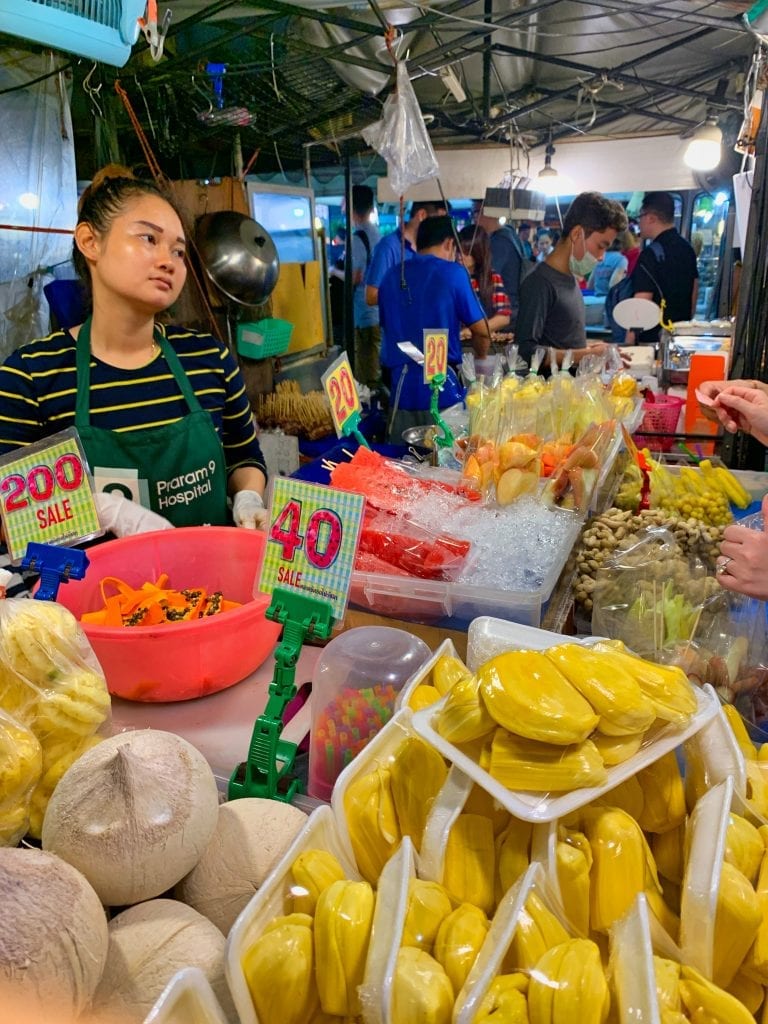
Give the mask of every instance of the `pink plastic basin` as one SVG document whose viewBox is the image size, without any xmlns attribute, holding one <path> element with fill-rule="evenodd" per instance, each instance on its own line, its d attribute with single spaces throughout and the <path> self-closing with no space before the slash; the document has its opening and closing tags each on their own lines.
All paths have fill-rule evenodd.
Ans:
<svg viewBox="0 0 768 1024">
<path fill-rule="evenodd" d="M 161 573 L 168 573 L 173 590 L 199 586 L 211 591 L 220 590 L 227 599 L 241 602 L 243 606 L 210 618 L 155 627 L 110 627 L 82 624 L 101 665 L 111 694 L 127 699 L 148 702 L 183 701 L 213 693 L 239 682 L 260 666 L 273 650 L 282 627 L 264 617 L 271 598 L 255 590 L 267 540 L 262 532 L 225 527 L 190 527 L 129 537 L 96 546 L 87 551 L 90 562 L 85 579 L 61 585 L 57 599 L 79 619 L 83 613 L 104 607 L 99 584 L 104 577 L 117 576 L 133 587 L 156 580 Z"/>
</svg>

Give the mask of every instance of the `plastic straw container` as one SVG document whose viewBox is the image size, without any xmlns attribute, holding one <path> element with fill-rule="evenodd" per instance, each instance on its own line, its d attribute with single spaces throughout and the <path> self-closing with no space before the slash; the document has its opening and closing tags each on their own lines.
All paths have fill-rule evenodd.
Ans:
<svg viewBox="0 0 768 1024">
<path fill-rule="evenodd" d="M 432 655 L 428 646 L 417 637 L 405 631 L 389 627 L 367 626 L 352 629 L 339 635 L 327 645 L 316 665 L 312 683 L 312 716 L 308 792 L 314 797 L 329 801 L 337 776 L 392 716 L 397 696 L 404 685 Z"/>
</svg>

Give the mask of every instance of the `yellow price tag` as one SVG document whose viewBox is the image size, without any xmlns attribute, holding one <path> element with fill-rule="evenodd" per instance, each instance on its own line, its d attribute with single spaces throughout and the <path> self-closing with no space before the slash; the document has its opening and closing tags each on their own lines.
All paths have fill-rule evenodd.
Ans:
<svg viewBox="0 0 768 1024">
<path fill-rule="evenodd" d="M 448 332 L 442 329 L 425 329 L 423 333 L 424 337 L 424 382 L 429 385 L 435 377 L 439 375 L 446 376 L 447 370 Z"/>
<path fill-rule="evenodd" d="M 360 400 L 347 355 L 342 355 L 330 365 L 321 378 L 322 383 L 330 403 L 331 411 L 337 435 L 341 437 L 350 419 L 361 410 Z"/>
</svg>

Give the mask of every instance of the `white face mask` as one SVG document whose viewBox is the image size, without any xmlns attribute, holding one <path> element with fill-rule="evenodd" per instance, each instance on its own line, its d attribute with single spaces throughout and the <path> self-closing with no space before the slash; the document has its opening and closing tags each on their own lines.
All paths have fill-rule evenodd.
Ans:
<svg viewBox="0 0 768 1024">
<path fill-rule="evenodd" d="M 599 261 L 586 249 L 586 241 L 585 238 L 581 240 L 584 247 L 584 255 L 580 258 L 575 257 L 572 244 L 572 250 L 569 259 L 569 266 L 571 273 L 580 278 L 587 278 L 595 267 Z"/>
</svg>

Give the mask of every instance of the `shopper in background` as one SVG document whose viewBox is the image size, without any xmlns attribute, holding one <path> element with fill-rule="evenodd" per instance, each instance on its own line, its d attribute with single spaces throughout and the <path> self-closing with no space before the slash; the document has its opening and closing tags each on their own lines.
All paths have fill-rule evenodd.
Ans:
<svg viewBox="0 0 768 1024">
<path fill-rule="evenodd" d="M 488 233 L 482 228 L 470 225 L 462 229 L 458 235 L 461 249 L 459 258 L 469 273 L 473 288 L 488 319 L 489 328 L 491 332 L 501 331 L 510 326 L 511 307 L 501 277 L 491 267 L 491 255 Z M 461 335 L 469 337 L 469 330 L 465 328 Z"/>
<path fill-rule="evenodd" d="M 72 426 L 77 427 L 98 491 L 101 523 L 118 535 L 172 525 L 226 524 L 229 520 L 227 496 L 232 498 L 235 525 L 263 529 L 267 516 L 263 503 L 266 469 L 240 371 L 228 347 L 209 334 L 178 326 L 160 326 L 155 319 L 176 301 L 186 280 L 185 235 L 181 217 L 168 197 L 152 182 L 136 179 L 127 169 L 113 165 L 98 173 L 81 198 L 74 236 L 74 262 L 90 289 L 93 312 L 82 325 L 32 341 L 11 354 L 0 368 L 0 392 L 3 396 L 0 420 L 0 455 Z"/>
<path fill-rule="evenodd" d="M 532 262 L 534 258 L 533 249 L 530 239 L 531 231 L 531 224 L 527 222 L 521 222 L 518 228 L 518 236 L 520 240 L 522 248 L 525 258 Z"/>
<path fill-rule="evenodd" d="M 577 196 L 570 205 L 564 221 L 562 235 L 552 251 L 521 284 L 520 305 L 515 335 L 521 357 L 529 363 L 536 347 L 543 346 L 561 351 L 574 350 L 575 363 L 585 356 L 603 354 L 609 347 L 604 341 L 587 344 L 584 301 L 577 280 L 589 275 L 597 264 L 602 260 L 619 232 L 626 228 L 627 220 L 622 205 L 597 193 L 585 192 Z"/>
<path fill-rule="evenodd" d="M 449 205 L 441 200 L 419 201 L 412 203 L 408 218 L 402 228 L 398 227 L 395 231 L 381 238 L 375 248 L 364 280 L 366 303 L 371 306 L 378 306 L 378 292 L 380 284 L 388 270 L 400 264 L 401 260 L 410 259 L 415 252 L 417 233 L 421 222 L 430 216 L 444 216 L 450 212 Z"/>
<path fill-rule="evenodd" d="M 623 232 L 621 236 L 617 236 L 609 249 L 605 254 L 603 258 L 592 271 L 587 280 L 587 287 L 593 291 L 595 296 L 603 297 L 607 294 L 610 287 L 626 275 L 628 266 L 628 262 L 621 252 L 623 237 Z"/>
<path fill-rule="evenodd" d="M 351 245 L 346 248 L 345 261 L 351 252 L 352 270 L 354 325 L 354 372 L 357 380 L 371 387 L 376 385 L 380 380 L 379 350 L 381 337 L 380 332 L 378 310 L 366 302 L 364 278 L 371 262 L 373 251 L 381 237 L 374 220 L 374 192 L 369 186 L 357 184 L 352 187 L 352 215 L 353 231 Z M 346 272 L 343 268 L 331 268 L 330 275 L 343 280 Z"/>
<path fill-rule="evenodd" d="M 765 528 L 768 523 L 768 494 L 762 501 L 763 530 L 755 530 L 735 524 L 725 529 L 720 548 L 721 557 L 716 564 L 716 576 L 720 585 L 726 589 L 762 600 L 768 600 L 768 533 Z M 712 409 L 727 431 L 734 433 L 740 430 L 750 434 L 763 445 L 768 445 L 768 388 L 759 382 L 749 381 L 709 382 L 701 387 L 714 402 Z M 714 391 L 713 384 L 723 385 Z"/>
<path fill-rule="evenodd" d="M 543 262 L 551 252 L 553 248 L 553 240 L 551 235 L 547 232 L 543 232 L 538 236 L 537 243 L 537 247 L 536 262 Z"/>
<path fill-rule="evenodd" d="M 508 223 L 502 224 L 498 218 L 487 217 L 481 207 L 475 222 L 490 235 L 490 245 L 493 270 L 501 276 L 510 303 L 511 311 L 510 326 L 514 329 L 518 311 L 521 283 L 533 266 L 526 254 L 521 239 L 513 226 Z"/>
<path fill-rule="evenodd" d="M 383 329 L 382 363 L 391 373 L 391 412 L 389 440 L 394 443 L 402 443 L 402 432 L 409 427 L 431 423 L 429 411 L 431 390 L 423 381 L 423 368 L 398 348 L 399 342 L 409 342 L 423 352 L 425 329 L 445 333 L 448 338 L 448 376 L 439 398 L 439 408 L 446 408 L 462 400 L 464 393 L 456 375 L 462 359 L 460 331 L 462 323 L 469 328 L 475 353 L 479 358 L 487 355 L 490 339 L 484 315 L 464 268 L 455 263 L 456 253 L 450 216 L 428 218 L 421 223 L 417 237 L 417 253 L 401 267 L 392 267 L 382 280 L 379 290 L 379 305 Z"/>
<path fill-rule="evenodd" d="M 639 236 L 628 228 L 621 236 L 621 251 L 627 260 L 627 276 L 631 275 L 636 265 L 641 253 L 641 249 L 639 240 Z"/>
<path fill-rule="evenodd" d="M 695 310 L 698 293 L 698 272 L 696 255 L 690 243 L 681 236 L 674 225 L 674 197 L 668 192 L 654 191 L 645 193 L 638 219 L 643 237 L 654 243 L 641 251 L 633 276 L 635 297 L 648 299 L 658 304 L 664 299 L 666 319 L 674 321 L 690 320 Z M 660 325 L 650 330 L 642 332 L 636 340 L 642 343 L 655 343 L 659 341 Z"/>
</svg>

